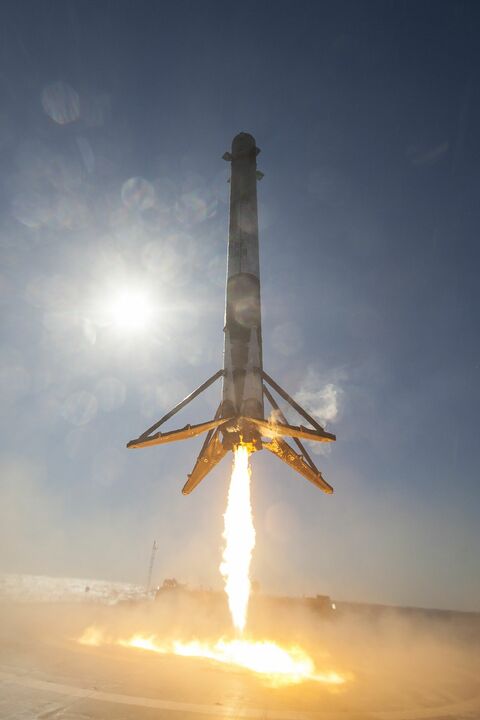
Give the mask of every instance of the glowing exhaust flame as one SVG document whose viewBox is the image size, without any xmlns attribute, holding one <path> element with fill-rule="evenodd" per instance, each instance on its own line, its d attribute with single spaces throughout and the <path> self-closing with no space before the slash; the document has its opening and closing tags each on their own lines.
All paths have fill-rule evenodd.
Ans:
<svg viewBox="0 0 480 720">
<path fill-rule="evenodd" d="M 255 534 L 250 495 L 250 478 L 249 453 L 247 447 L 242 445 L 235 448 L 233 467 L 226 511 L 224 515 L 224 532 L 225 546 L 220 571 L 225 580 L 225 588 L 234 627 L 241 633 L 245 630 L 251 584 L 249 574 L 252 553 L 255 545 Z"/>
<path fill-rule="evenodd" d="M 84 645 L 95 646 L 110 644 L 158 653 L 202 658 L 247 669 L 265 677 L 269 684 L 276 686 L 298 683 L 309 680 L 336 686 L 341 685 L 350 678 L 335 671 L 319 672 L 310 656 L 298 646 L 282 647 L 271 641 L 252 641 L 242 637 L 231 640 L 223 638 L 213 642 L 170 640 L 162 642 L 154 635 L 134 634 L 129 639 L 113 638 L 97 627 L 91 625 L 77 641 Z M 225 587 L 234 627 L 240 634 L 245 630 L 251 585 L 249 575 L 252 554 L 255 544 L 255 533 L 250 494 L 250 473 L 248 447 L 242 445 L 235 448 L 232 474 L 224 520 L 224 536 L 225 544 L 220 571 L 225 580 Z"/>
<path fill-rule="evenodd" d="M 78 641 L 79 643 L 83 645 L 98 647 L 109 642 L 109 641 L 102 629 L 96 626 L 88 626 Z"/>
<path fill-rule="evenodd" d="M 79 640 L 79 643 L 86 645 L 114 644 L 129 648 L 133 648 L 163 654 L 173 654 L 186 657 L 199 657 L 225 664 L 241 667 L 267 677 L 269 683 L 275 686 L 294 684 L 309 680 L 336 686 L 344 684 L 347 678 L 335 671 L 318 672 L 311 657 L 298 646 L 283 648 L 271 641 L 249 641 L 245 639 L 228 640 L 223 638 L 213 643 L 202 641 L 181 641 L 161 642 L 153 635 L 134 634 L 131 638 L 112 640 L 99 628 L 88 627 Z"/>
</svg>

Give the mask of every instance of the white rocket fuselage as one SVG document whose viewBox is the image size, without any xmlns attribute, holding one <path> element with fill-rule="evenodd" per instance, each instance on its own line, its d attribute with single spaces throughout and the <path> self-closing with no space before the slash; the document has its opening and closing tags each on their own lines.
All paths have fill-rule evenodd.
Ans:
<svg viewBox="0 0 480 720">
<path fill-rule="evenodd" d="M 264 418 L 262 379 L 262 345 L 257 198 L 257 175 L 256 158 L 259 152 L 254 138 L 246 133 L 240 133 L 233 139 L 231 153 L 225 153 L 224 159 L 231 162 L 230 195 L 230 212 L 224 338 L 224 372 L 221 417 L 239 417 Z"/>
</svg>

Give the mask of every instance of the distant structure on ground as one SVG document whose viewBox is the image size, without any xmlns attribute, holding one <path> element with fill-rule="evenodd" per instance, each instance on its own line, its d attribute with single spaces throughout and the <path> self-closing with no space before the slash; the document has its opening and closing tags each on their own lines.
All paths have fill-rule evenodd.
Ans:
<svg viewBox="0 0 480 720">
<path fill-rule="evenodd" d="M 151 582 L 156 553 L 158 548 L 157 540 L 154 540 L 153 543 L 150 558 L 148 572 L 146 587 L 146 592 L 149 593 L 151 588 Z"/>
<path fill-rule="evenodd" d="M 201 588 L 190 588 L 185 584 L 180 583 L 174 578 L 166 578 L 155 593 L 155 602 L 192 600 L 202 606 L 225 606 L 226 600 L 224 592 Z M 302 608 L 323 614 L 328 614 L 335 610 L 335 604 L 328 595 L 317 595 L 313 597 L 307 597 L 279 596 L 263 594 L 257 591 L 252 594 L 250 601 L 253 607 L 267 606 L 278 609 L 282 608 L 287 609 Z"/>
</svg>

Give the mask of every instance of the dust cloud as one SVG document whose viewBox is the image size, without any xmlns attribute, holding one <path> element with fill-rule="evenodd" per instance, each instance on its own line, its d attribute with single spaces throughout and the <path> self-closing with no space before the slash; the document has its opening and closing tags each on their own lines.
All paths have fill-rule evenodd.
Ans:
<svg viewBox="0 0 480 720">
<path fill-rule="evenodd" d="M 273 640 L 287 646 L 297 645 L 311 655 L 319 671 L 333 670 L 344 675 L 348 681 L 334 692 L 339 696 L 333 702 L 352 704 L 358 710 L 414 710 L 473 702 L 480 694 L 479 664 L 480 656 L 480 618 L 479 614 L 426 611 L 337 603 L 337 610 L 317 609 L 305 599 L 279 598 L 258 595 L 252 598 L 246 634 L 248 638 Z M 127 600 L 110 606 L 97 602 L 58 603 L 2 602 L 0 616 L 0 661 L 3 666 L 25 664 L 29 670 L 40 666 L 58 672 L 58 668 L 77 667 L 79 662 L 109 663 L 110 673 L 119 659 L 143 662 L 163 662 L 147 651 L 117 646 L 117 642 L 141 633 L 167 645 L 174 640 L 212 640 L 232 635 L 228 608 L 223 593 L 185 591 L 164 591 L 156 600 L 146 599 Z M 98 630 L 102 639 L 98 646 L 84 646 L 77 642 L 89 627 Z M 197 659 L 190 668 L 205 667 L 205 660 Z M 159 664 L 158 671 L 161 676 L 164 666 Z"/>
</svg>

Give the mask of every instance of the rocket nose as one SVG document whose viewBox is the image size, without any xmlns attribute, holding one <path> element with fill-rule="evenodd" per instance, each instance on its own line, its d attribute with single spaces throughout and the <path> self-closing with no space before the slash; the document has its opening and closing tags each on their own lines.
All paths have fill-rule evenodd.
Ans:
<svg viewBox="0 0 480 720">
<path fill-rule="evenodd" d="M 254 137 L 250 133 L 241 132 L 235 136 L 232 142 L 232 155 L 236 155 L 247 154 L 255 150 L 256 146 L 256 142 Z"/>
</svg>

